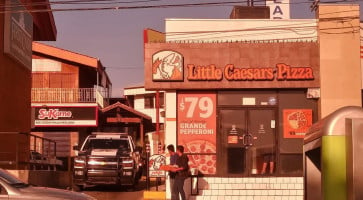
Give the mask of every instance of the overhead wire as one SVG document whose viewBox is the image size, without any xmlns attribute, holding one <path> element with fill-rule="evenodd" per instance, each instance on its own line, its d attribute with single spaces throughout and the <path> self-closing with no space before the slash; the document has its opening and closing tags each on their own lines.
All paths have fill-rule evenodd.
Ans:
<svg viewBox="0 0 363 200">
<path fill-rule="evenodd" d="M 238 1 L 217 1 L 196 3 L 168 4 L 145 5 L 123 6 L 116 5 L 111 7 L 99 7 L 77 8 L 59 8 L 55 9 L 49 8 L 36 9 L 26 10 L 17 9 L 16 12 L 49 12 L 72 11 L 81 11 L 104 10 L 109 10 L 132 9 L 137 9 L 160 8 L 183 7 L 190 7 L 213 6 L 221 6 L 232 5 L 236 4 L 247 3 L 247 0 L 240 0 Z M 21 6 L 29 7 L 36 6 L 45 6 L 50 7 L 50 5 L 73 5 L 98 4 L 102 3 L 105 4 L 128 4 L 135 3 L 133 4 L 144 3 L 159 2 L 164 0 L 145 0 L 127 1 L 105 0 L 73 0 L 69 1 L 62 1 L 40 2 L 33 2 L 13 4 L 8 5 L 0 4 L 0 8 L 4 8 L 4 11 L 0 11 L 0 13 L 9 11 L 9 9 L 14 8 Z M 313 1 L 303 1 L 301 2 L 291 2 L 288 4 L 311 4 Z M 346 2 L 343 0 L 338 0 L 334 1 L 327 1 L 321 3 L 339 3 Z M 265 2 L 265 0 L 255 0 L 256 3 L 261 3 Z M 363 1 L 363 0 L 354 0 L 357 1 Z"/>
<path fill-rule="evenodd" d="M 29 12 L 47 12 L 70 11 L 84 11 L 101 10 L 136 9 L 159 8 L 184 7 L 191 7 L 212 6 L 233 5 L 239 3 L 245 3 L 248 1 L 225 1 L 223 2 L 211 2 L 179 4 L 164 4 L 152 5 L 130 6 L 99 7 L 87 8 L 73 8 L 43 9 L 33 9 Z M 160 2 L 164 0 L 150 0 L 128 1 L 101 0 L 73 0 L 71 1 L 57 1 L 45 3 L 35 3 L 25 4 L 25 6 L 39 6 L 62 5 L 71 5 L 100 4 L 118 4 L 145 3 Z M 230 32 L 239 32 L 244 30 L 227 30 L 223 31 L 217 30 L 219 31 L 205 31 L 204 34 L 218 34 L 229 31 Z M 281 30 L 281 25 L 278 31 L 276 26 L 276 28 L 255 29 L 252 31 L 257 31 L 276 30 L 271 34 L 279 34 Z M 9 8 L 13 8 L 20 5 L 24 6 L 24 4 L 13 4 L 9 6 L 2 6 L 6 10 L 0 12 L 1 13 L 7 12 Z M 299 31 L 305 31 L 309 28 L 309 30 L 314 30 L 311 28 L 316 28 L 316 26 L 312 26 L 310 27 L 299 27 Z M 304 37 L 299 37 L 297 38 L 292 38 L 276 39 L 276 41 L 299 39 L 304 39 Z M 289 4 L 295 4 L 312 3 L 310 0 L 305 2 L 292 2 Z M 323 3 L 334 3 L 345 2 L 342 0 L 338 1 L 322 2 Z M 295 31 L 293 26 L 288 28 L 283 28 L 283 30 Z M 140 68 L 126 67 L 124 69 L 138 69 Z M 27 10 L 18 10 L 15 12 L 23 12 Z M 314 37 L 305 37 L 305 39 L 310 39 Z M 264 33 L 253 33 L 256 35 L 262 34 Z M 349 33 L 353 31 L 341 32 L 344 33 Z M 353 18 L 347 18 L 344 20 L 350 20 Z M 268 41 L 266 40 L 254 40 L 257 41 Z M 336 11 L 339 12 L 348 12 L 346 11 Z M 335 33 L 327 33 L 328 34 L 337 34 Z M 182 33 L 173 33 L 176 34 L 184 34 Z M 325 15 L 330 13 L 322 13 Z M 296 31 L 297 35 L 300 33 Z M 266 0 L 260 0 L 263 2 Z M 362 2 L 363 0 L 357 0 Z M 254 35 L 251 32 L 250 35 Z M 215 37 L 216 39 L 219 37 Z M 1 3 L 0 6 L 1 9 Z M 190 34 L 190 32 L 187 33 Z"/>
</svg>

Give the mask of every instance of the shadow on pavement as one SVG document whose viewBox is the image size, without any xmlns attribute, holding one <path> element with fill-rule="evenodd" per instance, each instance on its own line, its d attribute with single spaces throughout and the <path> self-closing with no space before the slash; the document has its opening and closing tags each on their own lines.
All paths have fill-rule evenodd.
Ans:
<svg viewBox="0 0 363 200">
<path fill-rule="evenodd" d="M 90 187 L 85 188 L 83 191 L 93 191 L 112 192 L 130 192 L 145 191 L 146 189 L 146 177 L 142 177 L 138 184 L 135 186 L 128 186 L 108 185 L 102 185 Z M 161 191 L 165 191 L 165 181 L 160 181 L 158 182 L 154 179 L 152 179 L 149 186 L 151 191 L 155 191 L 157 190 Z"/>
</svg>

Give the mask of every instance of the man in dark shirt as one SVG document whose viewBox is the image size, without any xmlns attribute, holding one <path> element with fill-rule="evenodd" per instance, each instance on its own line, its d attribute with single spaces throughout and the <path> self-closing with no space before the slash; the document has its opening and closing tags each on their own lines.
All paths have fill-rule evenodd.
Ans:
<svg viewBox="0 0 363 200">
<path fill-rule="evenodd" d="M 188 159 L 187 155 L 184 154 L 184 148 L 182 145 L 178 145 L 177 148 L 176 154 L 178 155 L 176 162 L 176 165 L 179 166 L 171 171 L 177 172 L 176 173 L 175 181 L 174 183 L 174 187 L 173 191 L 175 191 L 175 195 L 176 195 L 175 199 L 171 199 L 174 200 L 179 200 L 179 193 L 180 195 L 182 200 L 186 200 L 185 193 L 183 188 L 185 179 L 188 177 L 189 168 L 188 163 L 189 159 Z"/>
<path fill-rule="evenodd" d="M 169 171 L 169 180 L 171 192 L 171 199 L 176 199 L 176 192 L 174 190 L 174 185 L 176 174 L 176 172 Z M 167 146 L 167 149 L 170 156 L 170 165 L 174 166 L 175 164 L 176 166 L 176 162 L 178 155 L 176 154 L 174 146 L 170 144 L 170 145 Z"/>
</svg>

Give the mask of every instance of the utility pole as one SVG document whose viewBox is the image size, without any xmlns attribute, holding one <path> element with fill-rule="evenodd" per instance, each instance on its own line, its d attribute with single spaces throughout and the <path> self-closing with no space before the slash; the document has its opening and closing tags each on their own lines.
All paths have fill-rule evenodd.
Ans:
<svg viewBox="0 0 363 200">
<path fill-rule="evenodd" d="M 247 0 L 247 6 L 254 6 L 254 0 Z"/>
<path fill-rule="evenodd" d="M 317 9 L 320 2 L 320 0 L 314 0 L 313 4 L 310 6 L 311 10 L 311 12 L 316 11 L 316 9 Z"/>
</svg>

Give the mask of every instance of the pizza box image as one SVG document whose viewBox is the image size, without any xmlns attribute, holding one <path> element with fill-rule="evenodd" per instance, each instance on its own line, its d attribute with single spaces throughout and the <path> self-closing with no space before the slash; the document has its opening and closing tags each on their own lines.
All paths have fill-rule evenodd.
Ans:
<svg viewBox="0 0 363 200">
<path fill-rule="evenodd" d="M 172 171 L 170 170 L 178 168 L 177 166 L 169 165 L 162 165 L 161 167 L 160 165 L 160 170 L 168 171 Z"/>
</svg>

